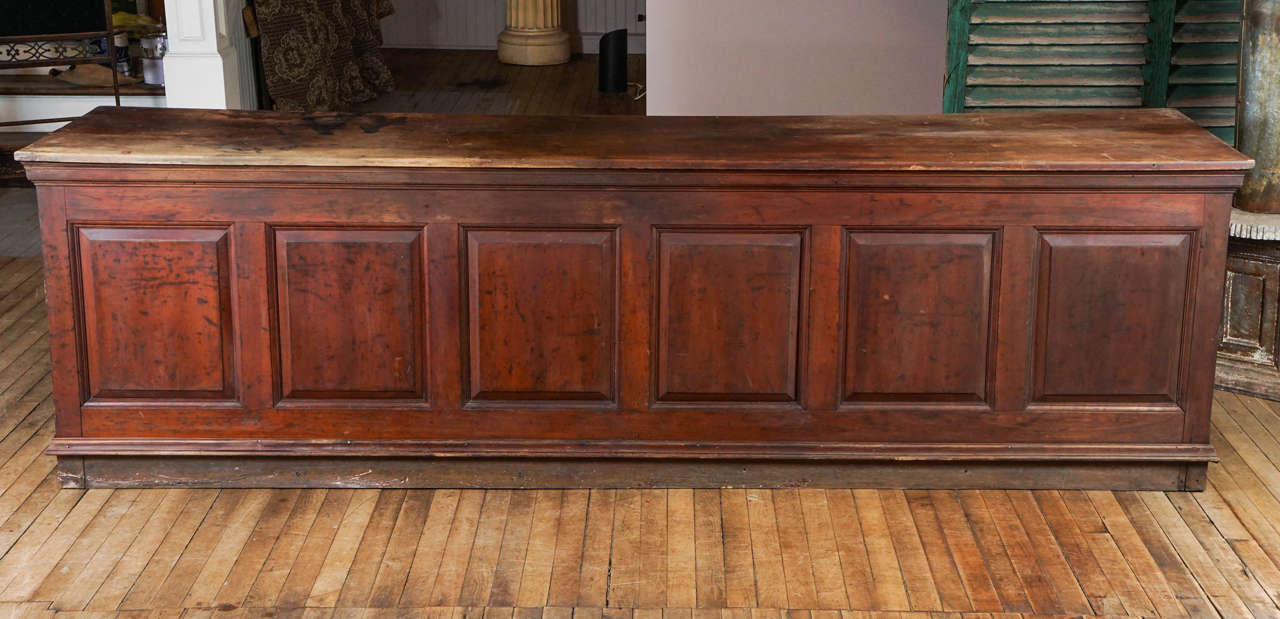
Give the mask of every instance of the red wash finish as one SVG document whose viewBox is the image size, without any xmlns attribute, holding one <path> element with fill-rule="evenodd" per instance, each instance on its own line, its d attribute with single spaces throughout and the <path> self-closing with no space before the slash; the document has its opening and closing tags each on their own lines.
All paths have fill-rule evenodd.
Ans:
<svg viewBox="0 0 1280 619">
<path fill-rule="evenodd" d="M 900 117 L 716 118 L 295 115 L 253 112 L 102 108 L 18 153 L 40 194 L 58 431 L 51 447 L 65 484 L 76 486 L 303 486 L 566 487 L 848 485 L 914 487 L 1203 488 L 1206 463 L 1214 458 L 1208 432 L 1230 204 L 1250 161 L 1171 109 Z"/>
</svg>

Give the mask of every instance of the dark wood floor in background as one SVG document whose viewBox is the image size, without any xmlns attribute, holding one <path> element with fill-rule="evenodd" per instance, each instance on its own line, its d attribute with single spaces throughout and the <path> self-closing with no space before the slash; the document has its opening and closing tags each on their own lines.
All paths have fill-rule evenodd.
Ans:
<svg viewBox="0 0 1280 619">
<path fill-rule="evenodd" d="M 604 95 L 597 91 L 597 56 L 577 54 L 567 64 L 545 67 L 523 67 L 498 63 L 495 52 L 482 50 L 440 50 L 388 49 L 383 51 L 395 78 L 396 90 L 357 107 L 360 112 L 398 112 L 500 114 L 569 115 L 603 114 L 610 115 L 645 115 L 645 99 L 636 97 L 640 87 L 632 85 L 625 94 Z M 0 134 L 0 187 L 21 180 L 21 168 L 11 161 L 11 151 L 35 140 L 38 134 Z M 637 84 L 645 82 L 645 56 L 633 55 L 628 58 L 628 81 Z"/>
<path fill-rule="evenodd" d="M 1203 493 L 1010 491 L 776 490 L 638 490 L 502 491 L 462 490 L 60 490 L 52 472 L 54 460 L 41 454 L 52 433 L 48 346 L 31 190 L 0 190 L 0 390 L 0 615 L 45 616 L 60 613 L 265 616 L 414 616 L 489 619 L 851 619 L 873 611 L 897 611 L 890 616 L 997 616 L 998 612 L 1164 616 L 1280 616 L 1280 404 L 1217 392 L 1212 434 L 1223 461 L 1209 467 L 1209 490 Z"/>
<path fill-rule="evenodd" d="M 597 91 L 597 55 L 575 55 L 568 64 L 543 67 L 523 67 L 499 63 L 493 51 L 471 50 L 425 50 L 389 49 L 383 51 L 397 83 L 395 90 L 361 106 L 360 111 L 375 112 L 470 113 L 561 115 L 607 114 L 645 114 L 645 99 L 634 99 L 638 89 L 633 85 L 626 94 L 605 95 Z M 629 82 L 643 83 L 645 79 L 645 56 L 633 54 L 628 61 Z"/>
</svg>

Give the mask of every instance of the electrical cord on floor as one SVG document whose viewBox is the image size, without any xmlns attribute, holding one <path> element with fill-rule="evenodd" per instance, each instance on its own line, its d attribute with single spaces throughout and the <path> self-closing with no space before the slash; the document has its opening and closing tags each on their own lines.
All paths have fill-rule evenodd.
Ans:
<svg viewBox="0 0 1280 619">
<path fill-rule="evenodd" d="M 644 83 L 636 82 L 628 82 L 628 86 L 631 87 L 633 86 L 637 88 L 637 94 L 633 98 L 633 100 L 637 101 L 643 98 L 647 93 L 647 91 Z"/>
</svg>

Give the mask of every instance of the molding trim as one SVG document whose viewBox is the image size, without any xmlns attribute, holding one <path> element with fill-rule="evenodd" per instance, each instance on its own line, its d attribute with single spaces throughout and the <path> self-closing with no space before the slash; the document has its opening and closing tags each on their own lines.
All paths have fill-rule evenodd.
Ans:
<svg viewBox="0 0 1280 619">
<path fill-rule="evenodd" d="M 675 170 L 558 170 L 443 168 L 355 168 L 340 166 L 239 166 L 234 174 L 211 180 L 208 170 L 223 167 L 153 163 L 145 165 L 71 163 L 24 158 L 28 178 L 52 185 L 108 182 L 119 184 L 203 186 L 256 186 L 366 188 L 384 186 L 391 188 L 505 189 L 562 191 L 567 188 L 651 191 L 655 188 L 712 191 L 724 191 L 745 189 L 834 192 L 856 189 L 862 191 L 986 191 L 994 177 L 1001 177 L 1006 192 L 1047 192 L 1078 193 L 1089 189 L 1122 193 L 1204 193 L 1210 190 L 1232 195 L 1244 172 L 1104 173 L 1078 174 L 1022 174 L 1012 177 L 991 173 L 935 173 L 926 178 L 914 173 L 830 172 L 792 172 L 776 174 Z"/>
<path fill-rule="evenodd" d="M 65 488 L 503 488 L 526 489 L 549 488 L 867 488 L 1204 490 L 1206 464 L 1202 462 L 954 462 L 706 461 L 649 460 L 353 458 L 203 457 L 158 458 L 105 456 L 59 456 L 56 473 Z"/>
<path fill-rule="evenodd" d="M 955 444 L 924 443 L 789 443 L 767 442 L 706 444 L 678 441 L 450 440 L 225 439 L 69 438 L 54 438 L 46 453 L 58 456 L 194 456 L 379 457 L 560 459 L 569 458 L 699 460 L 808 460 L 831 461 L 989 461 L 1217 462 L 1218 458 L 1212 445 L 1178 444 Z"/>
</svg>

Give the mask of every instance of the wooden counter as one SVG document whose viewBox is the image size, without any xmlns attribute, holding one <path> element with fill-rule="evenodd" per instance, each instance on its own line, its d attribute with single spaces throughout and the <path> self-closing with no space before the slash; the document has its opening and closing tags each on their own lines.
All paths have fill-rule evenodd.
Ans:
<svg viewBox="0 0 1280 619">
<path fill-rule="evenodd" d="M 462 486 L 845 485 L 923 487 L 1201 488 L 1209 459 L 1209 418 L 1231 195 L 1252 163 L 1175 111 L 1146 110 L 900 117 L 799 118 L 523 117 L 396 115 L 354 116 L 102 108 L 17 154 L 39 189 L 58 433 L 50 448 L 68 485 Z"/>
</svg>

